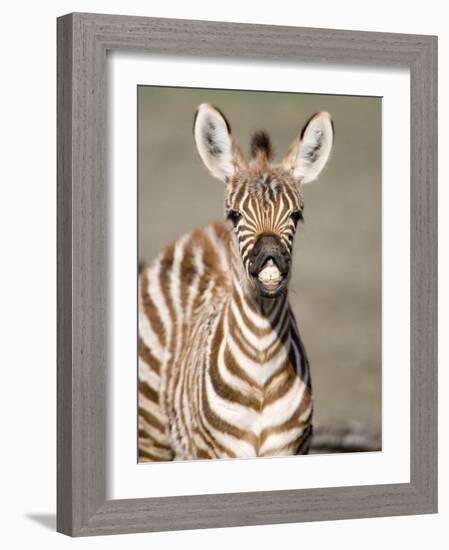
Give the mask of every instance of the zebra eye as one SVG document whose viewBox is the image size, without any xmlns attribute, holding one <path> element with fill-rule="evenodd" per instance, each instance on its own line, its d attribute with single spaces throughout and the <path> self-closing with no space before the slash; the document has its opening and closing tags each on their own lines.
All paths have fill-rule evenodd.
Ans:
<svg viewBox="0 0 449 550">
<path fill-rule="evenodd" d="M 295 224 L 295 226 L 298 222 L 299 221 L 304 221 L 302 211 L 297 210 L 299 211 L 296 211 L 292 212 L 290 216 L 293 221 Z"/>
<path fill-rule="evenodd" d="M 227 219 L 229 219 L 234 225 L 235 226 L 237 224 L 241 217 L 241 213 L 235 210 L 231 210 L 228 212 Z"/>
</svg>

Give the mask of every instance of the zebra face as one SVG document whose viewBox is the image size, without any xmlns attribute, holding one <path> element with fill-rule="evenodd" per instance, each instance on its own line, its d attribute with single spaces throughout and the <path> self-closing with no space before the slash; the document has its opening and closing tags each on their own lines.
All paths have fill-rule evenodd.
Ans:
<svg viewBox="0 0 449 550">
<path fill-rule="evenodd" d="M 234 248 L 241 260 L 241 270 L 247 281 L 247 285 L 252 291 L 265 298 L 275 298 L 285 291 L 289 280 L 294 236 L 299 222 L 303 219 L 303 208 L 302 186 L 316 179 L 326 164 L 333 145 L 333 126 L 330 115 L 326 112 L 317 113 L 307 123 L 300 134 L 293 142 L 283 160 L 276 164 L 271 162 L 271 145 L 267 133 L 259 131 L 254 134 L 251 141 L 251 154 L 249 159 L 245 158 L 240 148 L 233 140 L 229 123 L 220 111 L 208 104 L 201 104 L 196 113 L 194 123 L 194 137 L 199 155 L 211 174 L 225 183 L 225 211 L 233 236 Z"/>
<path fill-rule="evenodd" d="M 303 220 L 303 199 L 296 181 L 284 170 L 266 166 L 264 172 L 260 172 L 260 159 L 256 165 L 236 174 L 227 185 L 225 204 L 226 216 L 229 221 L 234 237 L 233 241 L 242 261 L 243 271 L 251 290 L 267 298 L 275 298 L 286 290 L 290 274 L 294 238 L 299 221 Z"/>
</svg>

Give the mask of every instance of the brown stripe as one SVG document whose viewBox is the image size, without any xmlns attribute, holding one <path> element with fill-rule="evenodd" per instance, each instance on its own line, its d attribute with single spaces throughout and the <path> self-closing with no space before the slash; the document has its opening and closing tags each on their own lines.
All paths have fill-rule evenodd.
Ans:
<svg viewBox="0 0 449 550">
<path fill-rule="evenodd" d="M 283 384 L 286 379 L 289 378 L 289 369 L 285 369 L 285 362 L 279 369 L 272 374 L 266 382 L 264 386 L 264 395 L 266 396 L 276 388 L 279 384 Z"/>
<path fill-rule="evenodd" d="M 304 432 L 301 438 L 297 448 L 296 450 L 296 454 L 306 454 L 308 451 L 310 446 L 312 433 L 313 429 L 312 425 L 309 425 Z"/>
<path fill-rule="evenodd" d="M 264 351 L 256 350 L 246 339 L 233 313 L 231 308 L 229 308 L 230 312 L 228 319 L 229 330 L 234 337 L 234 340 L 243 354 L 249 357 L 253 361 L 257 363 L 266 363 L 271 361 L 278 353 L 281 347 L 286 345 L 289 338 L 289 319 L 288 312 L 280 320 L 280 312 L 276 319 L 279 325 L 280 321 L 283 326 L 276 326 L 275 324 L 276 329 L 272 328 L 267 328 L 265 336 L 267 336 L 275 331 L 280 333 L 274 340 L 274 342 Z"/>
<path fill-rule="evenodd" d="M 309 406 L 311 402 L 311 397 L 306 387 L 303 398 L 298 406 L 292 415 L 286 421 L 281 424 L 262 430 L 260 437 L 260 445 L 262 446 L 269 436 L 273 434 L 278 434 L 292 429 L 307 424 L 311 416 L 311 412 L 305 420 L 299 422 L 299 419 L 301 416 Z"/>
<path fill-rule="evenodd" d="M 176 367 L 176 372 L 173 372 L 172 380 L 173 390 L 170 395 L 173 401 L 179 389 L 181 404 L 173 418 L 175 428 L 178 434 L 183 430 L 188 433 L 187 442 L 187 453 L 191 456 L 193 456 L 194 443 L 191 432 L 192 426 L 186 421 L 183 403 L 183 398 L 187 396 L 189 407 L 192 408 L 192 403 L 188 384 L 186 385 L 187 379 L 192 366 L 190 360 L 194 355 L 191 348 L 191 333 L 193 321 L 192 316 L 193 312 L 187 312 L 187 303 L 191 287 L 195 278 L 198 274 L 197 268 L 193 259 L 193 251 L 196 244 L 195 233 L 193 233 L 184 244 L 183 255 L 180 265 L 179 280 L 179 288 L 181 304 L 182 320 L 178 319 L 178 323 L 176 324 L 178 341 L 176 349 L 178 350 L 177 357 L 181 353 L 184 358 L 183 362 Z M 172 407 L 179 407 L 174 402 Z M 175 358 L 177 365 L 178 363 L 178 357 Z M 173 364 L 172 370 L 175 371 L 175 367 Z"/>
<path fill-rule="evenodd" d="M 203 449 L 199 448 L 197 448 L 196 451 L 196 458 L 201 459 L 211 459 L 213 458 L 208 452 Z"/>
<path fill-rule="evenodd" d="M 140 275 L 140 287 L 141 299 L 144 312 L 148 319 L 154 332 L 159 339 L 163 347 L 166 345 L 166 337 L 165 330 L 157 309 L 153 302 L 148 290 L 148 277 L 147 270 L 144 270 Z"/>
<path fill-rule="evenodd" d="M 266 351 L 266 357 L 265 361 L 271 361 L 274 357 L 279 351 L 282 346 L 289 350 L 290 344 L 290 325 L 288 321 L 288 315 L 283 322 L 283 326 L 277 329 L 278 336 L 273 343 Z"/>
<path fill-rule="evenodd" d="M 141 442 L 142 440 L 145 445 L 147 442 L 152 445 L 155 449 L 162 451 L 167 451 L 172 452 L 171 448 L 168 444 L 166 445 L 162 444 L 159 442 L 155 441 L 153 437 L 147 433 L 144 429 L 140 428 L 138 431 L 139 439 Z"/>
<path fill-rule="evenodd" d="M 289 322 L 289 307 L 285 308 L 285 295 L 279 298 L 280 302 L 278 303 L 273 302 L 270 308 L 272 310 L 277 307 L 276 317 L 271 321 L 269 321 L 267 313 L 261 310 L 256 310 L 250 300 L 245 299 L 246 306 L 257 315 L 262 317 L 266 317 L 269 322 L 269 326 L 263 329 L 255 326 L 245 313 L 241 298 L 237 291 L 233 291 L 233 298 L 240 313 L 244 324 L 251 330 L 255 336 L 260 337 L 266 336 L 273 332 L 278 332 Z"/>
<path fill-rule="evenodd" d="M 216 358 L 211 358 L 211 361 L 209 370 L 209 374 L 213 389 L 218 396 L 230 402 L 231 406 L 234 403 L 247 407 L 256 411 L 260 411 L 262 406 L 262 401 L 251 395 L 244 395 L 238 390 L 228 385 L 221 377 L 218 367 Z"/>
<path fill-rule="evenodd" d="M 232 335 L 234 340 L 241 352 L 254 362 L 258 362 L 260 359 L 260 353 L 246 340 L 240 327 L 230 307 L 229 306 L 228 321 L 228 325 L 229 331 Z"/>
<path fill-rule="evenodd" d="M 233 295 L 233 300 L 236 304 L 238 310 L 241 316 L 244 325 L 250 329 L 256 337 L 263 337 L 267 335 L 273 331 L 271 325 L 266 328 L 262 329 L 255 326 L 247 316 L 244 310 L 242 302 L 238 292 L 234 290 Z M 248 300 L 246 303 L 251 310 L 258 315 L 258 313 L 253 307 L 251 303 Z M 236 320 L 231 307 L 230 309 L 231 313 L 234 319 L 234 321 L 237 325 L 237 320 Z"/>
<path fill-rule="evenodd" d="M 240 246 L 240 251 L 242 258 L 247 259 L 248 253 L 248 249 L 254 245 L 255 243 L 255 238 L 249 238 L 249 236 L 245 236 L 245 239 L 248 239 L 248 241 L 244 246 Z M 241 242 L 239 238 L 239 242 L 241 245 Z"/>
<path fill-rule="evenodd" d="M 160 362 L 152 353 L 150 349 L 146 345 L 141 337 L 139 337 L 139 343 L 138 341 L 139 349 L 139 355 L 144 362 L 149 366 L 151 370 L 160 375 Z"/>
<path fill-rule="evenodd" d="M 236 439 L 245 441 L 251 444 L 256 450 L 258 443 L 258 439 L 253 432 L 240 429 L 230 424 L 216 415 L 216 414 L 212 409 L 209 403 L 207 396 L 204 380 L 203 379 L 202 398 L 202 409 L 209 424 L 216 430 L 230 435 L 236 438 Z"/>
<path fill-rule="evenodd" d="M 290 389 L 295 382 L 297 377 L 296 372 L 287 360 L 287 361 L 282 368 L 286 375 L 281 379 L 277 385 L 273 385 L 273 387 L 265 390 L 264 397 L 264 406 L 267 406 L 271 404 L 276 401 L 283 399 Z M 274 373 L 275 375 L 278 373 Z"/>
<path fill-rule="evenodd" d="M 226 366 L 230 373 L 237 377 L 245 383 L 252 389 L 258 393 L 261 393 L 261 388 L 258 383 L 251 378 L 239 365 L 236 361 L 229 348 L 227 344 L 226 344 L 224 352 L 224 359 Z"/>
<path fill-rule="evenodd" d="M 289 454 L 295 455 L 302 454 L 307 454 L 310 445 L 311 439 L 311 425 L 309 425 L 304 431 L 300 437 L 299 442 L 295 440 L 281 447 L 274 448 L 262 453 L 262 456 L 266 457 L 271 456 L 281 456 Z"/>
<path fill-rule="evenodd" d="M 161 457 L 157 455 L 148 452 L 142 449 L 139 449 L 139 453 L 138 460 L 139 462 L 152 461 L 165 461 L 170 460 L 165 457 Z"/>
<path fill-rule="evenodd" d="M 245 183 L 241 183 L 237 190 L 233 193 L 233 195 L 232 202 L 234 207 L 238 210 L 244 210 L 244 209 L 240 203 L 243 197 L 243 195 L 246 189 Z M 246 203 L 249 199 L 249 196 L 246 197 Z"/>
<path fill-rule="evenodd" d="M 159 282 L 162 295 L 168 310 L 171 324 L 170 339 L 166 345 L 166 350 L 169 352 L 171 359 L 167 364 L 165 368 L 166 386 L 169 389 L 172 383 L 173 369 L 173 362 L 177 360 L 173 357 L 174 349 L 174 345 L 176 338 L 176 319 L 174 307 L 171 300 L 170 283 L 170 277 L 173 267 L 175 242 L 170 242 L 165 247 L 160 262 Z M 169 410 L 173 406 L 170 402 L 170 392 L 166 391 L 163 397 L 165 410 Z"/>
<path fill-rule="evenodd" d="M 259 456 L 264 457 L 282 456 L 298 454 L 295 453 L 297 442 L 293 441 L 281 447 L 274 448 L 267 451 L 261 453 Z"/>
<path fill-rule="evenodd" d="M 158 430 L 163 435 L 165 435 L 165 427 L 153 414 L 146 410 L 141 406 L 138 407 L 139 416 L 143 419 L 150 425 Z"/>
<path fill-rule="evenodd" d="M 204 421 L 202 416 L 203 412 L 199 403 L 198 399 L 200 402 L 203 388 L 203 377 L 200 378 L 202 379 L 198 378 L 198 388 L 196 392 L 198 394 L 197 399 L 196 410 L 198 411 L 197 418 L 198 423 L 199 427 L 199 434 L 204 441 L 212 448 L 208 449 L 215 452 L 215 457 L 219 458 L 226 454 L 232 458 L 236 458 L 237 456 L 234 452 L 223 445 L 218 441 L 215 438 L 206 425 Z"/>
<path fill-rule="evenodd" d="M 291 331 L 291 335 L 293 342 L 295 342 L 300 355 L 300 365 L 296 365 L 295 358 L 292 364 L 296 366 L 297 371 L 302 379 L 308 377 L 307 386 L 311 391 L 311 381 L 310 376 L 309 363 L 304 345 L 300 337 L 298 329 L 295 318 L 290 308 L 289 309 L 292 329 Z M 293 353 L 293 346 L 291 346 L 291 350 Z M 294 359 L 294 353 L 293 354 Z"/>
<path fill-rule="evenodd" d="M 173 268 L 174 256 L 175 243 L 169 243 L 165 248 L 164 253 L 160 260 L 160 264 L 159 281 L 161 290 L 169 312 L 172 324 L 174 324 L 175 318 L 175 311 L 171 300 L 170 285 L 170 276 Z"/>
<path fill-rule="evenodd" d="M 191 238 L 185 243 L 184 248 L 183 255 L 180 266 L 179 281 L 180 279 L 180 289 L 181 309 L 185 312 L 190 289 L 194 279 L 198 274 L 196 266 L 193 259 L 193 253 L 192 240 Z"/>
<path fill-rule="evenodd" d="M 150 437 L 139 437 L 139 449 L 149 452 L 154 452 L 154 454 L 158 453 L 159 454 L 168 457 L 173 457 L 174 454 L 170 447 L 161 444 L 156 442 Z"/>
<path fill-rule="evenodd" d="M 139 393 L 146 397 L 148 399 L 156 404 L 159 404 L 159 396 L 157 391 L 146 383 L 145 381 L 139 380 Z"/>
<path fill-rule="evenodd" d="M 209 362 L 209 377 L 215 392 L 222 398 L 227 400 L 232 403 L 236 403 L 250 408 L 256 411 L 260 411 L 262 402 L 254 396 L 250 395 L 245 395 L 236 389 L 228 385 L 222 378 L 218 368 L 218 358 L 220 346 L 223 340 L 223 316 L 218 323 L 212 343 Z M 237 365 L 228 347 L 226 346 L 225 354 L 226 366 L 231 372 L 235 373 L 242 370 Z M 245 377 L 245 381 L 249 381 L 248 377 Z"/>
<path fill-rule="evenodd" d="M 190 434 L 190 425 L 186 421 L 184 411 L 184 407 L 182 406 L 182 402 L 184 391 L 184 384 L 188 369 L 188 365 L 184 363 L 182 366 L 177 364 L 174 374 L 173 389 L 170 396 L 172 401 L 173 401 L 172 406 L 175 413 L 173 416 L 172 421 L 177 432 L 180 438 L 181 429 L 183 429 Z M 179 408 L 177 403 L 175 403 L 175 397 L 180 383 L 181 384 L 180 393 L 181 405 Z M 188 452 L 191 453 L 191 447 L 192 443 L 189 437 L 187 440 Z M 175 366 L 173 364 L 173 370 L 175 370 Z"/>
</svg>

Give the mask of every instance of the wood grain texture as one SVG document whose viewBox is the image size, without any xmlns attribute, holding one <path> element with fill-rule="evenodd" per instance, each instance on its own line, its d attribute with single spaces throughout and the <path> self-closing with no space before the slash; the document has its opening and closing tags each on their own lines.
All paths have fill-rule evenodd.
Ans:
<svg viewBox="0 0 449 550">
<path fill-rule="evenodd" d="M 431 513 L 437 510 L 437 139 L 437 39 L 429 36 L 363 32 L 86 14 L 71 14 L 58 19 L 58 489 L 57 530 L 73 536 L 295 522 L 378 516 Z M 106 391 L 108 358 L 107 265 L 108 223 L 106 157 L 106 51 L 112 49 L 174 55 L 326 63 L 402 66 L 409 67 L 411 76 L 411 482 L 404 484 L 121 500 L 106 501 Z"/>
<path fill-rule="evenodd" d="M 411 414 L 411 480 L 416 489 L 427 496 L 436 510 L 437 506 L 437 339 L 437 260 L 438 249 L 437 216 L 437 43 L 435 39 L 420 54 L 411 66 L 411 211 Z"/>
<path fill-rule="evenodd" d="M 72 435 L 71 431 L 72 421 L 72 325 L 71 321 L 72 311 L 72 259 L 71 255 L 72 243 L 71 221 L 72 217 L 71 173 L 72 161 L 71 134 L 72 122 L 72 58 L 71 54 L 72 40 L 72 19 L 69 17 L 58 20 L 57 67 L 57 94 L 58 98 L 57 115 L 57 136 L 58 144 L 57 167 L 57 251 L 58 255 L 57 268 L 57 316 L 58 320 L 57 341 L 57 493 L 58 511 L 64 502 L 64 513 L 57 513 L 57 530 L 69 533 L 72 527 L 72 505 L 73 501 L 72 484 Z"/>
</svg>

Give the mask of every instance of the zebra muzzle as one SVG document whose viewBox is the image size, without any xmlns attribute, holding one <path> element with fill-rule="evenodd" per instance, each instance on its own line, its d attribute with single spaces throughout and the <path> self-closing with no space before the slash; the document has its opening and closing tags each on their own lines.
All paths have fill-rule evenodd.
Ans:
<svg viewBox="0 0 449 550">
<path fill-rule="evenodd" d="M 289 255 L 282 243 L 273 235 L 261 235 L 256 242 L 252 251 L 250 259 L 250 272 L 254 279 L 257 287 L 263 296 L 272 298 L 277 296 L 283 290 L 287 283 L 290 261 Z"/>
<path fill-rule="evenodd" d="M 280 284 L 282 279 L 282 275 L 280 271 L 271 258 L 266 262 L 266 263 L 262 270 L 258 273 L 258 279 L 263 286 L 268 290 L 274 290 L 278 288 Z"/>
</svg>

